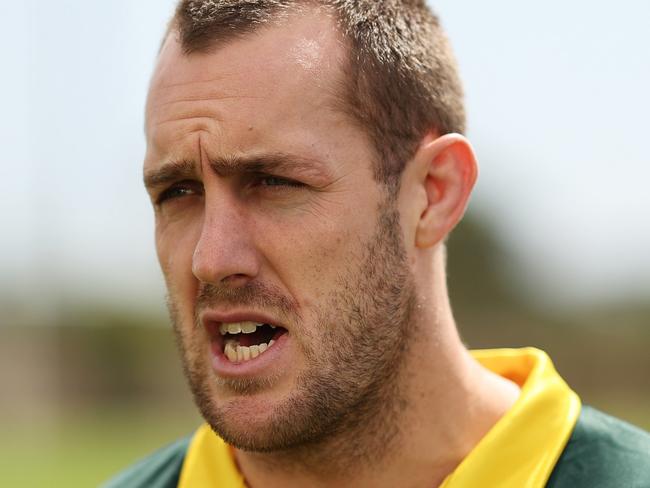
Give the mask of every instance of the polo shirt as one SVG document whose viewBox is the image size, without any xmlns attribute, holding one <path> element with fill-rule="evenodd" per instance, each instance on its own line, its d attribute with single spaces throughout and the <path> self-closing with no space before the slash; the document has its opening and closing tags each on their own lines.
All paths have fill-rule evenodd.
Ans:
<svg viewBox="0 0 650 488">
<path fill-rule="evenodd" d="M 484 367 L 518 384 L 522 392 L 515 403 L 443 482 L 440 488 L 494 487 L 513 488 L 650 487 L 650 434 L 589 407 L 583 407 L 578 397 L 557 373 L 549 357 L 542 351 L 533 348 L 472 351 L 473 355 Z M 205 424 L 192 435 L 156 452 L 125 471 L 103 486 L 107 488 L 123 487 L 128 488 L 246 488 L 246 483 L 235 462 L 232 449 Z"/>
</svg>

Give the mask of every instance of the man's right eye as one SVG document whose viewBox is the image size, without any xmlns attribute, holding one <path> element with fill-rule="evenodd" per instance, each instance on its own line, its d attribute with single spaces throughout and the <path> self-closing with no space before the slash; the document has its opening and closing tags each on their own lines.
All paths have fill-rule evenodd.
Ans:
<svg viewBox="0 0 650 488">
<path fill-rule="evenodd" d="M 156 204 L 160 205 L 168 201 L 188 196 L 199 195 L 203 192 L 200 183 L 188 181 L 186 182 L 181 182 L 173 185 L 161 193 L 156 200 Z"/>
</svg>

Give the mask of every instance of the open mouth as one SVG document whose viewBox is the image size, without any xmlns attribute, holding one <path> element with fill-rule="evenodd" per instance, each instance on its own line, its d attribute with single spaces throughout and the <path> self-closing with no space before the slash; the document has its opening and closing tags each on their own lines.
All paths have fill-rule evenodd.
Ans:
<svg viewBox="0 0 650 488">
<path fill-rule="evenodd" d="M 282 327 L 269 324 L 247 321 L 245 322 L 221 323 L 218 330 L 221 340 L 222 351 L 225 357 L 231 362 L 245 362 L 253 359 L 263 354 L 274 345 L 278 338 L 287 331 Z"/>
</svg>

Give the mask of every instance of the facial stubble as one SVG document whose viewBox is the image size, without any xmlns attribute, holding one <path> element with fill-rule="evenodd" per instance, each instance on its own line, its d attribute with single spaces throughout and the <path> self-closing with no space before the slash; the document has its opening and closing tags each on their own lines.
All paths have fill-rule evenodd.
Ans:
<svg viewBox="0 0 650 488">
<path fill-rule="evenodd" d="M 202 355 L 206 344 L 195 344 L 187 333 L 198 335 L 197 329 L 184 329 L 172 293 L 168 301 L 185 373 L 199 410 L 213 430 L 231 445 L 246 451 L 293 454 L 293 459 L 315 457 L 322 463 L 324 453 L 337 453 L 339 458 L 350 463 L 373 457 L 375 462 L 399 435 L 399 414 L 405 408 L 401 385 L 403 369 L 416 328 L 412 313 L 415 308 L 415 290 L 401 236 L 398 212 L 390 199 L 381 205 L 375 234 L 365 246 L 362 256 L 351 257 L 341 268 L 341 274 L 331 296 L 315 312 L 316 320 L 311 331 L 297 326 L 293 333 L 304 331 L 306 337 L 297 341 L 308 365 L 297 378 L 294 390 L 289 396 L 274 406 L 263 425 L 248 429 L 239 428 L 231 420 L 237 413 L 237 401 L 219 406 L 213 397 L 215 380 L 232 392 L 250 396 L 273 387 L 274 379 L 235 381 L 225 381 L 215 377 Z M 231 304 L 264 306 L 273 309 L 288 319 L 301 320 L 295 302 L 282 295 L 276 288 L 252 282 L 238 291 L 203 284 L 196 304 L 225 301 Z"/>
</svg>

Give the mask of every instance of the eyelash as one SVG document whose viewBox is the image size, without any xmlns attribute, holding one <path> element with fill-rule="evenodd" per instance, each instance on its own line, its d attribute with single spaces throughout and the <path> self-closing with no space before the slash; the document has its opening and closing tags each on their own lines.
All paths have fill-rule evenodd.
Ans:
<svg viewBox="0 0 650 488">
<path fill-rule="evenodd" d="M 300 187 L 304 185 L 297 181 L 277 176 L 269 175 L 260 175 L 256 181 L 260 183 L 261 186 L 270 187 Z M 276 182 L 276 184 L 268 184 L 269 179 Z M 266 182 L 267 184 L 263 184 Z"/>
<path fill-rule="evenodd" d="M 160 205 L 166 201 L 193 195 L 199 195 L 203 192 L 196 188 L 197 182 L 187 181 L 182 181 L 172 185 L 161 193 L 156 200 L 156 204 Z M 259 186 L 267 188 L 299 188 L 304 186 L 304 184 L 295 180 L 271 175 L 265 175 L 261 174 L 253 178 L 252 187 Z M 274 184 L 268 184 L 271 180 Z"/>
<path fill-rule="evenodd" d="M 179 198 L 184 196 L 188 196 L 194 194 L 198 194 L 202 193 L 196 188 L 196 183 L 189 181 L 183 181 L 173 185 L 165 190 L 160 194 L 156 200 L 156 204 L 160 205 L 161 204 L 168 200 Z"/>
</svg>

